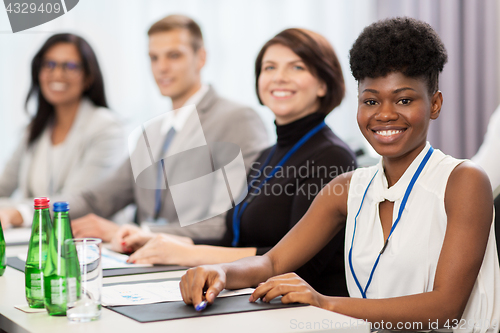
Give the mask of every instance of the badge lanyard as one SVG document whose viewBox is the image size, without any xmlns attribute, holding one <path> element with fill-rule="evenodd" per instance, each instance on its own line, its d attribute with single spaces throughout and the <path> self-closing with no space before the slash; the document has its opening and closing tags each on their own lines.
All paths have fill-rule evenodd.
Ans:
<svg viewBox="0 0 500 333">
<path fill-rule="evenodd" d="M 388 244 L 390 238 L 392 234 L 399 222 L 402 214 L 406 205 L 408 198 L 418 178 L 433 152 L 434 150 L 432 146 L 431 146 L 415 172 L 406 190 L 399 209 L 398 215 L 396 220 L 393 224 L 390 233 L 385 242 L 383 247 L 378 256 L 371 271 L 368 281 L 364 290 L 363 289 L 354 271 L 352 263 L 352 251 L 354 240 L 357 222 L 357 218 L 360 212 L 367 192 L 373 180 L 377 174 L 378 170 L 377 171 L 370 181 L 363 195 L 361 203 L 357 213 L 355 217 L 355 221 L 353 235 L 351 244 L 349 252 L 349 262 L 350 270 L 352 274 L 357 286 L 360 291 L 363 298 L 367 298 L 366 295 L 368 288 L 371 283 L 374 272 L 379 262 L 380 257 L 385 250 Z"/>
<path fill-rule="evenodd" d="M 269 163 L 276 150 L 276 144 L 272 149 L 256 176 L 253 177 L 247 189 L 248 193 L 247 199 L 235 207 L 233 213 L 233 236 L 232 246 L 234 247 L 238 245 L 240 233 L 240 229 L 241 217 L 250 202 L 254 199 L 255 195 L 263 186 L 267 182 L 274 177 L 276 173 L 298 149 L 314 135 L 322 129 L 327 124 L 323 121 L 318 125 L 316 126 L 304 135 L 286 154 L 278 163 L 271 172 L 259 185 L 257 189 L 250 194 L 250 190 L 257 179 L 262 173 L 264 169 Z"/>
</svg>

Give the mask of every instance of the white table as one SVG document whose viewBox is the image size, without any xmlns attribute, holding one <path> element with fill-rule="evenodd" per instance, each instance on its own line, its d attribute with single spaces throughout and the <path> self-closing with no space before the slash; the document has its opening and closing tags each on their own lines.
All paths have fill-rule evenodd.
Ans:
<svg viewBox="0 0 500 333">
<path fill-rule="evenodd" d="M 13 306 L 26 304 L 25 295 L 25 281 L 23 273 L 7 266 L 4 275 L 0 277 L 0 328 L 10 333 L 23 332 L 53 333 L 82 332 L 102 333 L 119 332 L 149 333 L 160 332 L 201 332 L 205 333 L 214 332 L 314 332 L 334 332 L 369 333 L 369 326 L 362 321 L 311 306 L 248 312 L 233 314 L 174 320 L 148 323 L 140 323 L 128 318 L 113 311 L 103 308 L 100 321 L 85 323 L 69 323 L 66 317 L 52 317 L 45 313 L 24 313 Z M 167 272 L 104 278 L 104 283 L 150 280 L 179 277 L 183 276 L 183 271 Z M 7 251 L 7 256 L 14 256 L 27 251 L 27 246 L 8 246 Z"/>
</svg>

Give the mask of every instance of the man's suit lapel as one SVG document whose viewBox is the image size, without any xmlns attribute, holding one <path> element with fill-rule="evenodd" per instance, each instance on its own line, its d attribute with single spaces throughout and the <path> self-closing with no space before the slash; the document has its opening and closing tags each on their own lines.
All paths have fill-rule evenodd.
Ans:
<svg viewBox="0 0 500 333">
<path fill-rule="evenodd" d="M 199 123 L 193 120 L 194 114 L 191 114 L 180 132 L 176 134 L 167 152 L 168 157 L 175 154 L 200 145 L 202 138 L 205 146 L 207 144 L 204 133 L 199 131 Z M 208 91 L 198 104 L 196 107 L 197 112 L 201 125 L 201 129 L 203 129 L 203 123 L 205 118 L 209 116 L 209 110 L 214 105 L 217 100 L 217 96 L 213 88 L 210 86 Z M 166 218 L 170 221 L 179 221 L 172 197 L 171 193 L 169 190 L 162 197 L 163 202 L 162 206 L 162 210 L 165 209 Z M 169 168 L 168 174 L 174 177 L 179 167 L 178 161 L 174 161 Z"/>
<path fill-rule="evenodd" d="M 202 130 L 201 121 L 199 116 L 199 112 L 195 112 L 194 107 L 180 132 L 176 134 L 171 144 L 166 153 L 166 157 L 180 153 L 187 150 L 201 146 L 206 145 L 206 141 Z"/>
<path fill-rule="evenodd" d="M 184 151 L 207 144 L 203 130 L 203 125 L 204 119 L 208 116 L 209 110 L 216 101 L 217 97 L 214 89 L 210 86 L 208 91 L 198 104 L 196 107 L 199 122 L 197 121 L 194 113 L 190 115 L 181 131 L 175 136 L 167 152 L 167 156 L 171 156 Z M 175 169 L 175 163 L 171 166 L 173 171 Z"/>
<path fill-rule="evenodd" d="M 217 95 L 215 91 L 212 87 L 213 86 L 209 86 L 209 88 L 206 94 L 205 95 L 198 104 L 197 107 L 198 112 L 200 116 L 200 119 L 206 115 L 212 106 L 216 103 L 217 99 Z"/>
</svg>

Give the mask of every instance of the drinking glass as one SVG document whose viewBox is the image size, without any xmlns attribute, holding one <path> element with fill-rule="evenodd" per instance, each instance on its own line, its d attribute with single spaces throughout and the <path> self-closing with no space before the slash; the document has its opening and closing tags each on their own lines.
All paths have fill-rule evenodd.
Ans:
<svg viewBox="0 0 500 333">
<path fill-rule="evenodd" d="M 102 267 L 101 262 L 101 249 L 102 243 L 101 239 L 93 238 L 77 238 L 65 240 L 65 258 L 68 267 L 79 267 L 78 275 L 68 271 L 67 278 L 67 317 L 69 321 L 84 322 L 98 320 L 101 314 Z M 79 265 L 73 265 L 77 259 Z"/>
</svg>

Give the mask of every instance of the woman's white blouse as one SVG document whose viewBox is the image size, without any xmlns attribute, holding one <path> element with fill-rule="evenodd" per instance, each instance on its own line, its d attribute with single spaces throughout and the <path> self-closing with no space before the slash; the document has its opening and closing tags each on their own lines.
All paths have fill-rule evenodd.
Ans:
<svg viewBox="0 0 500 333">
<path fill-rule="evenodd" d="M 462 162 L 435 149 L 415 184 L 409 197 L 401 218 L 390 239 L 387 247 L 381 256 L 366 295 L 369 299 L 388 298 L 422 293 L 432 291 L 438 262 L 446 231 L 447 219 L 444 202 L 445 191 L 449 176 L 455 167 Z M 430 147 L 428 142 L 423 150 L 412 163 L 396 184 L 389 188 L 384 172 L 382 162 L 375 166 L 356 170 L 352 176 L 348 198 L 348 212 L 345 243 L 345 258 L 347 285 L 351 297 L 362 297 L 351 272 L 349 261 L 349 253 L 352 244 L 352 266 L 361 286 L 365 288 L 375 261 L 384 244 L 383 232 L 379 212 L 379 203 L 387 200 L 394 202 L 393 221 L 396 220 L 403 196 L 411 179 Z M 492 223 L 484 260 L 462 318 L 462 323 L 467 320 L 467 325 L 462 325 L 466 332 L 497 332 L 500 319 L 500 271 L 496 247 L 494 228 Z M 355 217 L 358 212 L 364 192 L 378 169 L 378 172 L 368 190 L 361 210 L 356 220 L 356 228 L 354 242 L 353 237 Z M 498 325 L 493 330 L 491 323 Z M 476 324 L 476 329 L 467 329 Z"/>
</svg>

